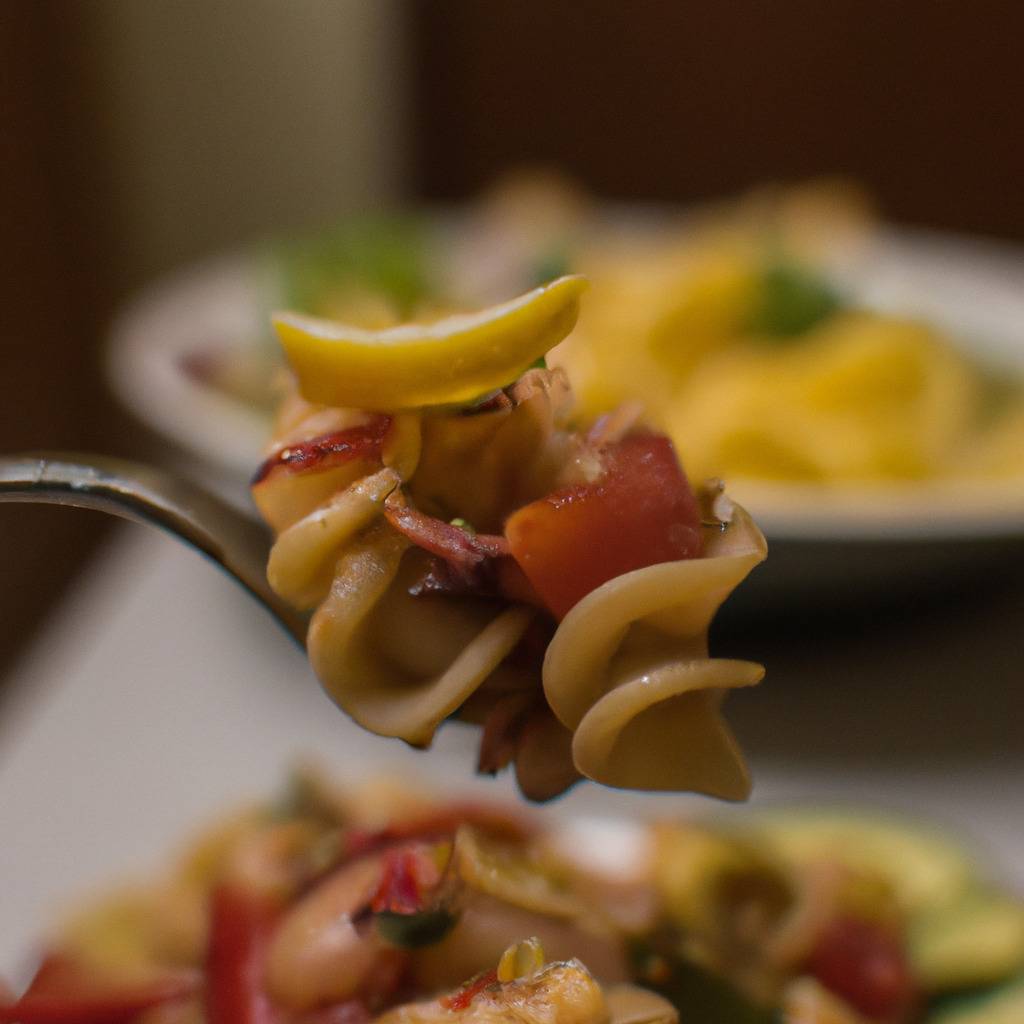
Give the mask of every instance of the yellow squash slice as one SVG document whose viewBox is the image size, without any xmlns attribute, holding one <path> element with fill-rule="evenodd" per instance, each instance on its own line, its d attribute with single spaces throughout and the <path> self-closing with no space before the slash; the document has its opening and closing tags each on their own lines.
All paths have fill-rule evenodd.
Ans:
<svg viewBox="0 0 1024 1024">
<path fill-rule="evenodd" d="M 299 383 L 301 394 L 309 401 L 334 406 L 389 410 L 466 401 L 506 384 L 565 337 L 577 322 L 580 296 L 587 284 L 584 277 L 570 274 L 512 300 L 475 313 L 454 315 L 429 324 L 410 323 L 380 330 L 369 330 L 290 312 L 277 313 L 272 321 Z"/>
</svg>

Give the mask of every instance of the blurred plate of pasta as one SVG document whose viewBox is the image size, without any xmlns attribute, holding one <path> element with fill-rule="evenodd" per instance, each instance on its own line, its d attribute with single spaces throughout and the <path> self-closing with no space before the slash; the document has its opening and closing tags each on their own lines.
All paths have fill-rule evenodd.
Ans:
<svg viewBox="0 0 1024 1024">
<path fill-rule="evenodd" d="M 753 605 L 799 595 L 817 599 L 841 578 L 850 597 L 897 577 L 911 584 L 999 559 L 1024 545 L 1024 265 L 1021 250 L 1009 244 L 878 224 L 862 191 L 846 181 L 757 191 L 738 200 L 691 208 L 594 203 L 569 182 L 547 175 L 519 175 L 464 208 L 351 219 L 315 236 L 257 247 L 160 281 L 124 312 L 113 332 L 109 364 L 115 391 L 139 418 L 184 453 L 183 465 L 239 502 L 267 435 L 282 371 L 268 313 L 283 306 L 372 328 L 491 304 L 568 270 L 585 273 L 592 283 L 579 325 L 549 360 L 565 369 L 585 415 L 639 400 L 652 424 L 671 436 L 692 479 L 722 478 L 765 528 L 774 556 L 745 600 Z"/>
</svg>

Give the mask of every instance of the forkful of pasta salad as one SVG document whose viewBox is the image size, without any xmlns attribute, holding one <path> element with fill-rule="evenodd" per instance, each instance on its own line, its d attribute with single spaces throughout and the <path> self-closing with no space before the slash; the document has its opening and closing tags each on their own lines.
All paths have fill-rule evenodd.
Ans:
<svg viewBox="0 0 1024 1024">
<path fill-rule="evenodd" d="M 270 547 L 231 511 L 153 475 L 140 482 L 125 465 L 83 465 L 80 459 L 6 460 L 0 467 L 0 500 L 46 500 L 89 505 L 159 524 L 207 553 L 245 584 L 305 645 L 314 671 L 334 702 L 364 729 L 426 748 L 449 717 L 480 726 L 477 771 L 491 774 L 512 766 L 522 793 L 531 800 L 551 799 L 584 777 L 617 788 L 704 792 L 725 799 L 745 799 L 751 784 L 740 750 L 719 709 L 728 691 L 760 682 L 760 665 L 708 655 L 708 627 L 721 602 L 767 554 L 764 539 L 745 511 L 729 502 L 717 480 L 691 487 L 670 440 L 646 426 L 640 406 L 627 405 L 588 420 L 577 414 L 564 372 L 546 367 L 544 356 L 573 329 L 586 283 L 580 276 L 565 276 L 490 309 L 372 330 L 286 312 L 273 321 L 293 373 L 264 458 L 252 481 L 252 499 L 275 536 Z"/>
</svg>

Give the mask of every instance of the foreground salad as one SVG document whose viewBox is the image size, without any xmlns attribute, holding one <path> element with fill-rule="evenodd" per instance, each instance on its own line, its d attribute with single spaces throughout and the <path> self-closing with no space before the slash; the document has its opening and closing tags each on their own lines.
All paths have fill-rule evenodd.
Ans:
<svg viewBox="0 0 1024 1024">
<path fill-rule="evenodd" d="M 763 816 L 740 830 L 674 821 L 648 826 L 590 822 L 548 831 L 511 811 L 483 804 L 431 801 L 406 785 L 340 790 L 314 771 L 299 772 L 283 799 L 228 818 L 194 844 L 162 882 L 117 893 L 71 920 L 52 941 L 31 983 L 20 997 L 0 996 L 0 1022 L 67 1024 L 421 1024 L 515 1021 L 519 1024 L 658 1024 L 796 1024 L 1000 1024 L 1024 1020 L 1024 983 L 1011 981 L 1024 970 L 1024 905 L 983 883 L 962 851 L 932 833 L 876 818 L 805 812 Z"/>
<path fill-rule="evenodd" d="M 453 715 L 482 727 L 478 770 L 493 773 L 513 763 L 522 793 L 538 801 L 557 795 L 582 776 L 618 787 L 700 791 L 731 800 L 745 798 L 751 785 L 741 755 L 718 710 L 726 691 L 758 682 L 764 671 L 756 664 L 708 657 L 707 626 L 722 601 L 765 555 L 764 539 L 745 513 L 728 502 L 717 483 L 693 490 L 667 437 L 645 426 L 639 405 L 626 405 L 584 423 L 575 416 L 565 376 L 535 363 L 572 329 L 585 282 L 567 276 L 484 312 L 371 330 L 285 313 L 274 320 L 294 372 L 295 388 L 280 410 L 269 455 L 253 481 L 253 499 L 278 536 L 267 565 L 270 583 L 283 598 L 313 613 L 307 638 L 310 661 L 329 694 L 354 720 L 372 732 L 428 747 L 440 723 Z"/>
</svg>

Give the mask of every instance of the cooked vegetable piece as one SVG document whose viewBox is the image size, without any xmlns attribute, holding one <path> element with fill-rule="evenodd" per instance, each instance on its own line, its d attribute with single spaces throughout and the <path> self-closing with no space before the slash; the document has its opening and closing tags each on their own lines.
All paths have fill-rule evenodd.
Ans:
<svg viewBox="0 0 1024 1024">
<path fill-rule="evenodd" d="M 638 982 L 667 998 L 680 1012 L 682 1020 L 690 1024 L 778 1024 L 774 1008 L 757 1005 L 726 979 L 670 952 L 662 952 L 645 942 L 636 942 L 631 951 Z"/>
<path fill-rule="evenodd" d="M 278 1016 L 264 987 L 263 978 L 271 935 L 279 916 L 277 902 L 233 884 L 225 884 L 214 890 L 211 899 L 210 935 L 206 969 L 207 982 L 205 1007 L 208 1024 L 276 1024 Z"/>
<path fill-rule="evenodd" d="M 1024 977 L 992 992 L 986 992 L 945 1002 L 927 1016 L 927 1024 L 1017 1024 L 1024 1019 Z"/>
<path fill-rule="evenodd" d="M 199 978 L 190 972 L 120 986 L 101 982 L 85 973 L 65 957 L 54 955 L 44 959 L 29 987 L 19 1000 L 0 1006 L 0 1022 L 6 1024 L 127 1024 L 152 1007 L 184 998 L 196 991 Z"/>
<path fill-rule="evenodd" d="M 752 333 L 777 338 L 789 338 L 801 335 L 839 310 L 841 306 L 840 296 L 824 278 L 807 268 L 790 261 L 777 260 L 768 263 L 761 270 L 748 325 Z"/>
<path fill-rule="evenodd" d="M 380 467 L 385 439 L 393 421 L 391 417 L 377 416 L 367 423 L 326 434 L 301 442 L 284 446 L 264 461 L 252 480 L 251 495 L 262 516 L 277 532 L 281 532 L 354 481 Z"/>
<path fill-rule="evenodd" d="M 1024 906 L 1021 902 L 996 893 L 972 892 L 956 902 L 921 913 L 912 922 L 910 933 L 910 952 L 915 971 L 928 988 L 938 991 L 968 988 L 997 982 L 1024 968 Z"/>
<path fill-rule="evenodd" d="M 699 505 L 680 466 L 672 442 L 662 435 L 635 434 L 606 447 L 601 453 L 603 470 L 597 480 L 568 487 L 524 506 L 509 517 L 504 528 L 513 556 L 549 609 L 560 619 L 583 597 L 612 578 L 653 564 L 699 557 L 702 547 Z"/>
<path fill-rule="evenodd" d="M 380 415 L 363 424 L 282 447 L 262 463 L 251 482 L 255 486 L 273 475 L 318 472 L 361 458 L 379 460 L 383 442 L 392 421 L 391 417 Z"/>
<path fill-rule="evenodd" d="M 770 813 L 760 817 L 759 824 L 770 843 L 787 859 L 799 866 L 820 860 L 834 859 L 861 873 L 878 876 L 890 882 L 901 908 L 910 912 L 947 904 L 966 891 L 972 882 L 974 872 L 969 858 L 964 849 L 932 828 L 878 814 L 867 815 L 828 810 L 791 810 Z"/>
<path fill-rule="evenodd" d="M 332 405 L 366 409 L 392 410 L 467 401 L 507 383 L 566 336 L 575 324 L 585 278 L 568 275 L 510 301 L 476 313 L 455 315 L 429 324 L 410 323 L 374 331 L 294 313 L 278 313 L 273 323 L 306 400 Z"/>
<path fill-rule="evenodd" d="M 837 994 L 858 1011 L 873 1019 L 901 1019 L 915 1000 L 915 984 L 903 944 L 891 933 L 873 922 L 848 916 L 836 919 L 821 934 L 812 950 L 809 962 L 810 973 L 831 991 Z"/>
<path fill-rule="evenodd" d="M 385 856 L 380 882 L 370 904 L 375 914 L 378 933 L 388 942 L 401 948 L 413 949 L 439 941 L 457 922 L 457 913 L 445 903 L 443 893 L 438 899 L 437 888 L 442 876 L 436 860 L 450 856 L 450 846 L 440 843 L 434 851 L 418 846 L 400 848 L 388 852 Z"/>
</svg>

